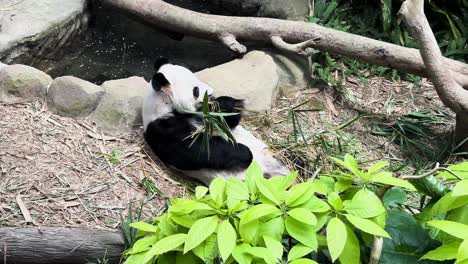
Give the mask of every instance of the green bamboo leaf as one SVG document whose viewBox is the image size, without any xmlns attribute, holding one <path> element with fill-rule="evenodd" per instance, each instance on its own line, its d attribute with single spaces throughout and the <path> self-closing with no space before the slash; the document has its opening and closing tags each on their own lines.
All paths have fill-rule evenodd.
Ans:
<svg viewBox="0 0 468 264">
<path fill-rule="evenodd" d="M 247 224 L 262 217 L 272 214 L 277 214 L 282 212 L 276 207 L 272 205 L 266 204 L 260 204 L 255 206 L 248 209 L 241 217 L 240 225 L 241 224 L 242 225 Z"/>
<path fill-rule="evenodd" d="M 379 198 L 373 192 L 366 189 L 362 189 L 357 192 L 354 196 L 351 201 L 344 206 L 344 210 L 353 215 L 362 218 L 369 218 L 374 217 L 380 215 L 386 211 L 381 202 Z"/>
<path fill-rule="evenodd" d="M 426 253 L 425 255 L 420 258 L 420 260 L 427 259 L 433 260 L 440 261 L 455 259 L 457 257 L 458 247 L 459 249 L 461 243 L 459 242 L 451 242 L 453 243 L 446 244 L 439 247 Z"/>
<path fill-rule="evenodd" d="M 352 224 L 357 228 L 367 233 L 378 236 L 390 238 L 390 235 L 381 227 L 377 224 L 370 220 L 362 218 L 347 214 L 346 217 L 349 221 Z"/>
<path fill-rule="evenodd" d="M 326 231 L 327 244 L 333 263 L 340 256 L 344 249 L 347 239 L 347 233 L 345 224 L 338 218 L 336 217 L 331 219 L 327 226 Z"/>
<path fill-rule="evenodd" d="M 208 238 L 216 229 L 218 224 L 218 220 L 217 216 L 212 216 L 197 220 L 192 226 L 188 232 L 187 237 L 184 248 L 184 254 L 197 246 Z"/>
<path fill-rule="evenodd" d="M 296 208 L 287 212 L 289 216 L 290 216 L 299 221 L 306 224 L 311 225 L 313 226 L 317 224 L 317 220 L 316 216 L 307 209 L 303 208 Z"/>
<path fill-rule="evenodd" d="M 147 223 L 145 222 L 134 222 L 136 223 L 132 223 L 128 226 L 130 226 L 137 229 L 142 231 L 149 232 L 153 233 L 158 231 L 158 227 Z"/>
<path fill-rule="evenodd" d="M 298 221 L 291 217 L 287 217 L 285 221 L 285 226 L 288 233 L 291 237 L 303 244 L 312 248 L 316 250 L 318 246 L 318 244 L 315 231 L 313 227 L 311 226 Z"/>
<path fill-rule="evenodd" d="M 187 234 L 174 234 L 176 235 L 169 236 L 162 239 L 152 246 L 152 248 L 146 253 L 144 258 L 143 263 L 145 263 L 151 260 L 154 256 L 163 254 L 164 253 L 171 251 L 175 249 L 184 243 L 187 236 Z"/>
<path fill-rule="evenodd" d="M 288 254 L 288 262 L 289 262 L 302 257 L 314 251 L 314 249 L 310 247 L 301 244 L 297 244 L 292 248 L 291 249 Z"/>
<path fill-rule="evenodd" d="M 446 233 L 458 238 L 463 239 L 468 239 L 468 225 L 456 222 L 443 220 L 433 220 L 426 223 L 437 228 L 445 232 Z"/>
<path fill-rule="evenodd" d="M 225 263 L 229 257 L 234 249 L 236 245 L 237 236 L 235 230 L 229 222 L 228 220 L 224 220 L 219 224 L 218 229 L 217 238 L 219 251 L 222 258 Z"/>
</svg>

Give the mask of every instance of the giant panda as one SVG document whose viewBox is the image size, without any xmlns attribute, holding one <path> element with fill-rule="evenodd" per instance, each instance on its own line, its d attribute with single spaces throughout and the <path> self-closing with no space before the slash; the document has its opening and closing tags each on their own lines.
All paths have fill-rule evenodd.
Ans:
<svg viewBox="0 0 468 264">
<path fill-rule="evenodd" d="M 213 179 L 220 177 L 228 178 L 233 177 L 241 179 L 245 177 L 245 171 L 254 159 L 263 168 L 265 177 L 288 174 L 289 170 L 280 162 L 274 158 L 263 141 L 256 138 L 239 124 L 242 116 L 239 109 L 243 109 L 243 101 L 227 96 L 213 97 L 213 88 L 198 79 L 195 74 L 183 66 L 171 64 L 166 58 L 160 58 L 155 63 L 155 73 L 147 88 L 142 110 L 144 135 L 145 141 L 162 162 L 188 176 L 199 180 L 208 186 Z M 205 92 L 209 95 L 211 101 L 216 101 L 221 112 L 234 113 L 239 114 L 225 117 L 225 121 L 229 126 L 237 143 L 226 142 L 222 137 L 214 135 L 209 139 L 210 152 L 209 156 L 203 144 L 201 137 L 193 142 L 190 137 L 200 124 L 200 116 L 189 112 L 200 110 Z"/>
</svg>

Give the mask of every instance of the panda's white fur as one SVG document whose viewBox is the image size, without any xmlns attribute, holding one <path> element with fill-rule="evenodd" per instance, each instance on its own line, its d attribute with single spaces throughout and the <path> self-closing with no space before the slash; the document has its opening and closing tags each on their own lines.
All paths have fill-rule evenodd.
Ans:
<svg viewBox="0 0 468 264">
<path fill-rule="evenodd" d="M 153 79 L 147 89 L 143 106 L 143 121 L 145 136 L 146 140 L 157 156 L 162 156 L 173 155 L 166 149 L 174 147 L 174 151 L 185 151 L 180 149 L 180 145 L 175 141 L 172 147 L 169 139 L 159 138 L 154 137 L 163 137 L 166 128 L 168 133 L 172 130 L 168 126 L 166 120 L 170 120 L 176 126 L 179 121 L 177 112 L 196 111 L 200 105 L 205 91 L 210 97 L 213 93 L 213 89 L 207 84 L 199 80 L 191 71 L 184 67 L 167 63 L 164 60 L 163 63 L 156 63 L 155 67 L 158 72 Z M 263 169 L 266 176 L 286 175 L 290 172 L 282 163 L 275 159 L 265 143 L 254 136 L 240 125 L 236 125 L 231 131 L 237 142 L 244 145 L 250 150 L 252 157 Z M 202 167 L 195 169 L 189 169 L 179 168 L 170 163 L 168 165 L 188 176 L 199 180 L 208 185 L 214 179 L 218 177 L 230 178 L 228 177 L 243 178 L 245 175 L 245 166 L 239 170 L 223 169 L 221 166 L 215 169 Z M 190 119 L 190 124 L 195 127 L 200 126 L 195 119 Z M 196 99 L 194 90 L 195 86 L 198 90 L 198 96 Z M 158 148 L 158 144 L 164 144 L 164 148 Z M 178 159 L 175 153 L 174 156 L 167 159 Z M 186 147 L 187 152 L 195 151 Z M 187 122 L 181 117 L 180 122 Z M 162 131 L 160 134 L 152 131 Z M 156 130 L 152 128 L 158 126 Z"/>
</svg>

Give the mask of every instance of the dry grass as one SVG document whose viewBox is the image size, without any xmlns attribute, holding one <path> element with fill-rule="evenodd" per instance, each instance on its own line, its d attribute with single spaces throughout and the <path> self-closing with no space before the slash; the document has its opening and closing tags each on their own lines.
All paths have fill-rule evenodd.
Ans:
<svg viewBox="0 0 468 264">
<path fill-rule="evenodd" d="M 34 226 L 56 226 L 102 228 L 114 228 L 118 227 L 120 212 L 125 213 L 129 203 L 133 202 L 134 206 L 145 202 L 143 217 L 155 216 L 164 209 L 166 197 L 184 196 L 185 188 L 171 177 L 158 163 L 153 162 L 154 157 L 148 156 L 149 151 L 143 147 L 142 135 L 138 132 L 116 137 L 104 135 L 86 121 L 61 117 L 50 113 L 41 103 L 0 105 L 0 226 L 22 226 L 27 224 L 24 217 L 25 210 L 30 213 Z M 165 194 L 148 197 L 141 182 L 144 177 L 148 177 Z M 121 156 L 112 162 L 101 153 L 112 153 L 113 150 L 118 150 Z M 18 196 L 27 209 L 20 210 Z"/>
</svg>

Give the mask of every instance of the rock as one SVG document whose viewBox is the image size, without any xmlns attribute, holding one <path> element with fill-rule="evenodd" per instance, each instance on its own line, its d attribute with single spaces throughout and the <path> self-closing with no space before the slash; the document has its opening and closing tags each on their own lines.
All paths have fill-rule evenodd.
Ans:
<svg viewBox="0 0 468 264">
<path fill-rule="evenodd" d="M 214 88 L 216 96 L 226 95 L 245 100 L 245 108 L 252 111 L 269 111 L 275 99 L 278 92 L 279 77 L 276 66 L 271 56 L 262 51 L 252 51 L 244 56 L 242 59 L 237 59 L 227 63 L 195 73 L 201 80 L 206 82 Z"/>
<path fill-rule="evenodd" d="M 141 114 L 142 110 L 143 98 L 148 84 L 142 77 L 130 77 L 130 78 L 108 81 L 103 83 L 101 87 L 104 89 L 105 93 L 97 108 L 90 116 L 91 120 L 95 122 L 97 126 L 103 129 L 108 130 L 125 132 L 142 124 L 142 118 Z"/>
<path fill-rule="evenodd" d="M 7 62 L 16 61 L 29 62 L 28 58 L 32 57 L 53 56 L 52 51 L 57 51 L 78 33 L 81 29 L 86 28 L 88 16 L 85 12 L 87 5 L 87 0 L 42 0 L 38 1 L 8 1 L 2 6 L 5 1 L 0 1 L 0 8 L 5 7 L 0 12 L 0 60 Z"/>
<path fill-rule="evenodd" d="M 209 0 L 220 9 L 222 14 L 245 16 L 255 16 L 277 18 L 295 20 L 303 20 L 309 11 L 308 1 L 304 0 L 229 0 Z"/>
<path fill-rule="evenodd" d="M 33 101 L 39 98 L 43 98 L 45 95 L 48 87 L 52 80 L 50 76 L 43 72 L 32 67 L 24 65 L 17 64 L 0 68 L 0 101 Z"/>
<path fill-rule="evenodd" d="M 279 85 L 281 94 L 286 94 L 308 88 L 312 80 L 310 72 L 309 64 L 307 58 L 303 56 L 291 54 L 283 54 L 276 51 L 272 52 L 268 52 L 275 62 L 278 68 L 278 72 L 280 77 L 280 81 Z"/>
<path fill-rule="evenodd" d="M 1 62 L 0 63 L 0 70 L 5 67 L 8 66 L 8 65 Z"/>
<path fill-rule="evenodd" d="M 100 100 L 104 94 L 104 90 L 100 87 L 92 83 L 72 76 L 63 76 L 55 79 L 50 86 L 48 92 L 47 97 L 48 107 L 54 112 L 63 116 L 74 117 L 86 116 L 92 113 L 96 108 Z"/>
</svg>

